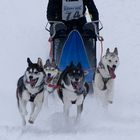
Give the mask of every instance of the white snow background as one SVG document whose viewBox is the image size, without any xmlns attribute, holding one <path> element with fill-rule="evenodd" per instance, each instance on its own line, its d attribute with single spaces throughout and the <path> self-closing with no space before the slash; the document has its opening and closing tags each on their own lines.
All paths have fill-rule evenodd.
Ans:
<svg viewBox="0 0 140 140">
<path fill-rule="evenodd" d="M 114 99 L 114 103 L 110 105 L 108 111 L 105 111 L 98 107 L 94 98 L 88 97 L 86 98 L 82 115 L 81 122 L 78 124 L 74 124 L 72 120 L 70 124 L 66 125 L 63 122 L 62 104 L 60 100 L 51 96 L 45 100 L 42 110 L 33 125 L 28 124 L 25 128 L 22 128 L 21 123 L 21 119 L 17 108 L 16 95 L 16 86 L 18 78 L 25 72 L 27 65 L 26 58 L 30 57 L 33 62 L 36 62 L 38 57 L 42 58 L 44 63 L 48 57 L 49 47 L 48 39 L 49 35 L 47 31 L 45 31 L 45 26 L 47 22 L 46 15 L 47 0 L 3 0 L 0 1 L 0 140 L 25 140 L 29 139 L 36 140 L 79 140 L 123 140 L 140 140 L 140 87 L 139 83 L 140 75 L 140 24 L 140 7 L 139 9 L 140 1 L 138 0 L 95 0 L 95 2 L 100 14 L 100 19 L 105 27 L 101 32 L 105 40 L 104 43 L 104 52 L 108 47 L 112 50 L 116 47 L 118 47 L 120 60 L 120 64 L 116 72 L 117 76 L 115 84 Z M 75 108 L 72 108 L 71 115 L 71 121 L 76 112 L 74 112 Z M 100 56 L 100 45 L 98 42 L 98 59 Z"/>
</svg>

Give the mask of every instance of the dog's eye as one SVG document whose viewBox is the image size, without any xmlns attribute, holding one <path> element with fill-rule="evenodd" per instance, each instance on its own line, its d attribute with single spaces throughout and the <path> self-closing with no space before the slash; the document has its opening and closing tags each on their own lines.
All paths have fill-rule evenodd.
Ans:
<svg viewBox="0 0 140 140">
<path fill-rule="evenodd" d="M 50 69 L 53 71 L 56 69 L 52 68 Z"/>
<path fill-rule="evenodd" d="M 37 72 L 33 72 L 36 74 L 38 74 L 38 71 L 35 71 Z"/>
<path fill-rule="evenodd" d="M 111 62 L 111 60 L 107 60 L 110 62 Z"/>
<path fill-rule="evenodd" d="M 31 74 L 31 71 L 28 71 L 29 74 Z"/>
<path fill-rule="evenodd" d="M 119 61 L 116 60 L 115 62 L 117 63 Z"/>
<path fill-rule="evenodd" d="M 28 73 L 31 74 L 32 72 L 31 68 L 30 70 L 29 68 Z"/>
</svg>

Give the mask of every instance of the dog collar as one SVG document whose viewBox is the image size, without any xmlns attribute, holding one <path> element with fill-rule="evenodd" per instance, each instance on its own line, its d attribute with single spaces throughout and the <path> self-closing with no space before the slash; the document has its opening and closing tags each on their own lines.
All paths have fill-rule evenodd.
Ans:
<svg viewBox="0 0 140 140">
<path fill-rule="evenodd" d="M 50 87 L 56 89 L 56 88 L 60 88 L 60 86 L 59 85 L 51 84 L 47 84 L 49 88 Z"/>
</svg>

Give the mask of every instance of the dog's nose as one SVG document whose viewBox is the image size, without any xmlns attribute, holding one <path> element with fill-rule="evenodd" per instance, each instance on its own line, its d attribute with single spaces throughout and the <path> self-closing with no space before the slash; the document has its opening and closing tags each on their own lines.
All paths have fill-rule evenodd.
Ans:
<svg viewBox="0 0 140 140">
<path fill-rule="evenodd" d="M 116 67 L 116 65 L 113 65 L 114 70 Z"/>
<path fill-rule="evenodd" d="M 33 76 L 29 76 L 29 79 L 33 79 Z"/>
<path fill-rule="evenodd" d="M 77 78 L 75 78 L 76 83 L 78 81 L 80 80 Z"/>
</svg>

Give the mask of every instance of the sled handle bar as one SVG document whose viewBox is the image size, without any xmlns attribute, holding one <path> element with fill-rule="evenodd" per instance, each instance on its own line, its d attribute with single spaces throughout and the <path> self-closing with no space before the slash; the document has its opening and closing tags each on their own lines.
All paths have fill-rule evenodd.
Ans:
<svg viewBox="0 0 140 140">
<path fill-rule="evenodd" d="M 92 21 L 91 23 L 93 24 L 95 31 L 96 36 L 99 37 L 101 37 L 99 35 L 99 31 L 103 29 L 103 25 L 101 21 L 99 20 L 95 20 L 97 21 Z M 52 36 L 51 35 L 52 39 L 55 35 L 56 34 L 55 29 L 55 25 L 59 23 L 64 24 L 62 21 L 48 21 L 45 28 L 49 33 L 50 31 L 48 28 L 48 24 L 54 24 L 53 28 L 54 32 Z M 101 26 L 98 30 L 97 28 L 97 24 L 99 24 L 99 26 Z M 89 23 L 90 23 L 91 22 L 89 22 Z"/>
<path fill-rule="evenodd" d="M 49 33 L 50 31 L 48 28 L 49 23 L 50 24 L 54 24 L 55 25 L 59 23 L 65 24 L 63 22 L 59 21 L 48 21 L 45 27 L 45 28 Z M 55 26 L 54 25 L 54 27 L 55 27 Z"/>
<path fill-rule="evenodd" d="M 48 28 L 48 24 L 54 24 L 53 28 L 52 26 L 54 32 L 51 36 L 52 39 L 55 35 L 56 33 L 55 27 L 57 23 L 58 25 L 58 23 L 65 24 L 63 22 L 59 21 L 48 21 L 45 28 L 49 33 L 50 31 Z"/>
<path fill-rule="evenodd" d="M 92 21 L 91 23 L 93 24 L 95 29 L 99 31 L 103 29 L 103 25 L 101 21 L 99 20 L 95 20 L 97 21 Z M 98 30 L 97 28 L 97 24 L 99 24 L 100 28 Z M 89 23 L 90 23 L 91 22 L 89 22 Z"/>
</svg>

